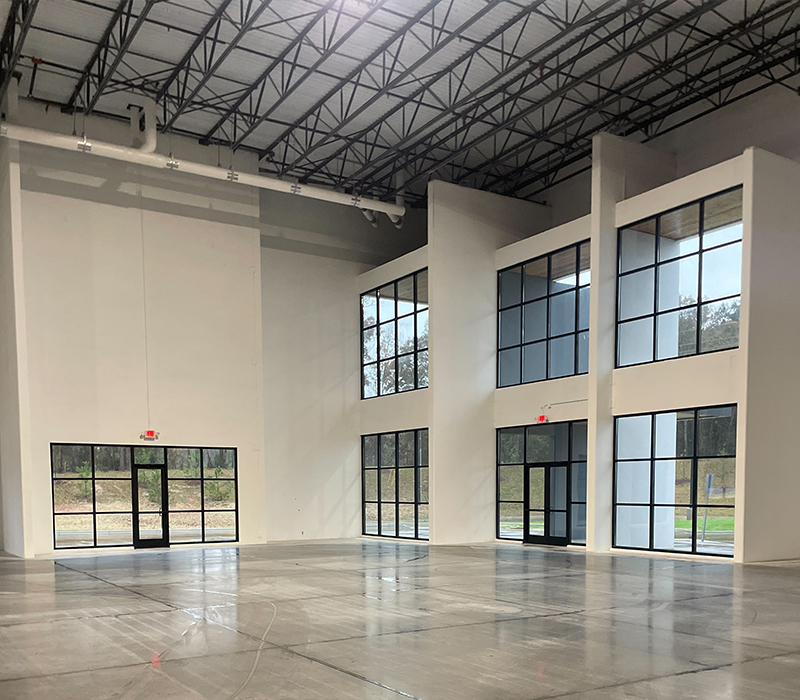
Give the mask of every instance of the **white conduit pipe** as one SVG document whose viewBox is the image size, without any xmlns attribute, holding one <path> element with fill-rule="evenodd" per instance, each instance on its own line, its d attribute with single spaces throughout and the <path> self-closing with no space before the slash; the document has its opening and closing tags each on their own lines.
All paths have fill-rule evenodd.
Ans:
<svg viewBox="0 0 800 700">
<path fill-rule="evenodd" d="M 154 168 L 172 170 L 217 180 L 225 180 L 262 189 L 272 190 L 348 206 L 353 206 L 363 210 L 386 213 L 393 221 L 405 215 L 406 207 L 382 201 L 333 191 L 324 188 L 294 183 L 267 176 L 255 175 L 187 161 L 180 161 L 171 157 L 136 149 L 64 135 L 2 122 L 0 126 L 0 136 L 19 141 L 73 151 L 88 153 L 116 160 Z M 149 146 L 149 138 L 144 145 Z"/>
</svg>

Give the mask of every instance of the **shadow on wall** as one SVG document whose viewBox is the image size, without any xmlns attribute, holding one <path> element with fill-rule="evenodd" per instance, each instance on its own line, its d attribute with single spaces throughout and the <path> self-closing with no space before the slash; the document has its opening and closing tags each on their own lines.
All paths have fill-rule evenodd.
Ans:
<svg viewBox="0 0 800 700">
<path fill-rule="evenodd" d="M 262 189 L 260 193 L 260 226 L 262 247 L 289 251 L 373 265 L 380 265 L 427 244 L 427 210 L 408 208 L 402 230 L 395 228 L 385 215 L 379 215 L 379 225 L 375 229 L 358 209 Z"/>
</svg>

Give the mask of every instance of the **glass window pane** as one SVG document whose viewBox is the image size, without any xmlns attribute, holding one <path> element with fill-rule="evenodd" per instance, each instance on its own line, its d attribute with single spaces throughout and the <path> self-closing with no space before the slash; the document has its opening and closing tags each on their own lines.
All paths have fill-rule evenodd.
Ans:
<svg viewBox="0 0 800 700">
<path fill-rule="evenodd" d="M 395 291 L 394 284 L 389 284 L 379 290 L 378 294 L 379 306 L 379 321 L 382 322 L 388 321 L 395 318 Z"/>
<path fill-rule="evenodd" d="M 203 485 L 205 508 L 216 510 L 233 510 L 236 506 L 236 493 L 235 482 L 231 480 L 223 480 L 219 479 L 211 480 L 206 479 Z M 192 491 L 191 486 L 187 486 L 184 493 L 181 497 L 187 500 L 184 502 L 191 502 Z"/>
<path fill-rule="evenodd" d="M 526 304 L 523 308 L 523 314 L 524 318 L 523 327 L 523 342 L 528 343 L 546 338 L 547 332 L 547 304 L 546 300 L 540 300 L 535 302 Z"/>
<path fill-rule="evenodd" d="M 397 536 L 396 507 L 394 504 L 389 505 L 385 504 L 381 504 L 381 528 L 380 533 L 385 536 Z"/>
<path fill-rule="evenodd" d="M 165 453 L 164 448 L 156 447 L 134 447 L 133 450 L 134 463 L 138 465 L 146 465 L 150 464 L 155 465 L 165 465 Z"/>
<path fill-rule="evenodd" d="M 624 276 L 619 278 L 619 307 L 618 320 L 623 321 L 635 317 L 653 313 L 654 307 L 654 286 L 655 272 L 653 267 L 645 270 Z"/>
<path fill-rule="evenodd" d="M 365 363 L 375 362 L 377 359 L 377 337 L 378 339 L 377 328 L 373 327 L 363 331 L 362 336 L 362 362 Z"/>
<path fill-rule="evenodd" d="M 571 492 L 570 497 L 572 502 L 585 502 L 587 490 L 587 466 L 585 462 L 576 462 L 571 465 Z"/>
<path fill-rule="evenodd" d="M 712 554 L 732 556 L 734 552 L 734 532 L 735 508 L 707 508 L 703 507 L 697 509 L 697 542 L 696 549 L 698 554 Z"/>
<path fill-rule="evenodd" d="M 698 277 L 698 269 L 699 259 L 697 255 L 687 257 L 659 266 L 658 273 L 658 310 L 663 311 L 691 305 L 697 303 Z"/>
<path fill-rule="evenodd" d="M 656 322 L 657 328 L 656 359 L 668 359 L 696 354 L 697 332 L 697 311 L 696 306 L 659 315 Z"/>
<path fill-rule="evenodd" d="M 700 206 L 698 202 L 661 215 L 660 220 L 659 243 L 659 259 L 663 261 L 696 252 L 699 248 L 699 230 Z"/>
<path fill-rule="evenodd" d="M 571 454 L 572 460 L 583 461 L 587 461 L 588 449 L 588 425 L 586 421 L 579 421 L 572 424 L 572 437 Z"/>
<path fill-rule="evenodd" d="M 586 504 L 578 504 L 571 507 L 571 526 L 570 542 L 573 544 L 586 544 Z"/>
<path fill-rule="evenodd" d="M 549 367 L 549 377 L 554 378 L 575 375 L 575 336 L 570 335 L 549 341 L 550 362 Z"/>
<path fill-rule="evenodd" d="M 171 478 L 200 478 L 200 449 L 194 448 L 167 448 L 167 456 L 168 476 Z"/>
<path fill-rule="evenodd" d="M 416 364 L 417 378 L 417 388 L 425 388 L 429 386 L 429 375 L 428 350 L 427 350 L 416 353 L 417 360 Z"/>
<path fill-rule="evenodd" d="M 198 512 L 192 513 L 169 513 L 169 543 L 177 543 L 202 542 L 202 513 Z"/>
<path fill-rule="evenodd" d="M 623 462 L 616 463 L 616 503 L 650 503 L 650 461 Z"/>
<path fill-rule="evenodd" d="M 131 513 L 114 513 L 112 514 L 99 514 L 96 516 L 97 542 L 97 546 L 129 545 L 133 545 L 132 529 L 132 517 Z"/>
<path fill-rule="evenodd" d="M 655 507 L 654 511 L 653 534 L 653 547 L 657 549 L 690 552 L 692 547 L 692 514 L 691 509 L 666 507 Z"/>
<path fill-rule="evenodd" d="M 429 313 L 427 310 L 417 314 L 416 321 L 417 345 L 419 349 L 424 349 L 428 347 L 429 325 Z"/>
<path fill-rule="evenodd" d="M 632 365 L 652 361 L 653 357 L 653 318 L 646 318 L 618 324 L 619 355 L 618 366 Z"/>
<path fill-rule="evenodd" d="M 551 467 L 550 473 L 549 508 L 557 510 L 566 510 L 567 506 L 567 466 L 561 467 Z"/>
<path fill-rule="evenodd" d="M 502 387 L 520 384 L 521 372 L 521 349 L 517 347 L 500 351 L 498 355 L 499 371 L 499 386 Z"/>
<path fill-rule="evenodd" d="M 649 548 L 649 506 L 616 506 L 615 547 Z"/>
<path fill-rule="evenodd" d="M 512 346 L 521 344 L 521 307 L 514 307 L 500 312 L 499 348 L 504 348 Z"/>
<path fill-rule="evenodd" d="M 367 501 L 378 501 L 378 470 L 374 469 L 364 470 L 364 499 Z"/>
<path fill-rule="evenodd" d="M 206 479 L 213 478 L 224 478 L 229 479 L 235 477 L 235 451 L 231 449 L 204 449 L 202 458 L 204 467 L 204 476 Z"/>
<path fill-rule="evenodd" d="M 395 445 L 395 433 L 389 433 L 380 435 L 380 455 L 381 461 L 380 466 L 395 466 L 396 462 Z"/>
<path fill-rule="evenodd" d="M 199 479 L 194 480 L 174 479 L 169 479 L 168 484 L 169 510 L 199 510 L 202 508 L 201 496 L 201 483 Z M 218 493 L 218 485 L 229 485 L 230 494 L 228 500 L 232 501 L 234 482 L 230 481 L 214 480 L 208 483 L 214 495 L 222 495 Z M 225 507 L 235 507 L 235 505 Z"/>
<path fill-rule="evenodd" d="M 550 290 L 551 294 L 559 292 L 576 286 L 577 280 L 576 274 L 577 258 L 577 251 L 575 247 L 572 247 L 560 252 L 550 255 Z"/>
<path fill-rule="evenodd" d="M 655 458 L 682 457 L 691 457 L 694 452 L 694 411 L 682 411 L 678 412 L 661 413 L 655 415 Z"/>
<path fill-rule="evenodd" d="M 398 470 L 399 479 L 398 488 L 398 496 L 400 502 L 409 503 L 414 503 L 416 499 L 415 472 L 417 471 L 413 467 L 409 468 L 402 468 Z"/>
<path fill-rule="evenodd" d="M 591 256 L 590 251 L 591 247 L 589 241 L 580 245 L 579 266 L 579 283 L 581 286 L 590 284 L 591 278 L 590 264 L 591 260 Z"/>
<path fill-rule="evenodd" d="M 130 479 L 106 479 L 96 481 L 95 486 L 95 507 L 97 512 L 124 512 L 132 510 L 132 483 Z"/>
<path fill-rule="evenodd" d="M 588 330 L 590 319 L 590 287 L 584 287 L 580 289 L 579 296 L 579 307 L 578 330 Z"/>
<path fill-rule="evenodd" d="M 397 315 L 402 316 L 413 313 L 415 309 L 414 302 L 414 276 L 412 275 L 402 279 L 397 282 Z"/>
<path fill-rule="evenodd" d="M 692 483 L 692 459 L 669 459 L 667 460 L 656 460 L 654 467 L 654 502 L 658 504 L 673 504 L 688 507 L 692 505 L 691 493 Z"/>
<path fill-rule="evenodd" d="M 529 468 L 529 491 L 528 504 L 529 508 L 541 510 L 545 508 L 545 467 L 536 467 L 534 468 Z"/>
<path fill-rule="evenodd" d="M 155 469 L 137 469 L 138 505 L 139 511 L 161 511 L 163 495 L 162 490 L 162 480 L 161 470 Z"/>
<path fill-rule="evenodd" d="M 129 447 L 107 446 L 94 446 L 95 478 L 130 478 L 131 474 L 131 451 Z"/>
<path fill-rule="evenodd" d="M 415 435 L 414 431 L 400 432 L 398 438 L 398 448 L 399 466 L 403 467 L 414 466 L 415 462 Z"/>
<path fill-rule="evenodd" d="M 362 328 L 375 325 L 377 322 L 377 295 L 374 291 L 361 296 L 362 314 Z"/>
<path fill-rule="evenodd" d="M 697 498 L 697 504 L 703 506 L 707 504 L 713 507 L 735 505 L 735 480 L 736 462 L 735 458 L 708 458 L 706 459 L 698 459 Z"/>
<path fill-rule="evenodd" d="M 513 428 L 505 428 L 498 430 L 499 452 L 499 464 L 522 464 L 524 460 L 524 428 L 520 427 Z"/>
<path fill-rule="evenodd" d="M 498 486 L 499 500 L 504 501 L 523 501 L 524 493 L 524 466 L 501 466 L 498 470 Z"/>
<path fill-rule="evenodd" d="M 378 467 L 378 436 L 373 435 L 371 436 L 365 436 L 363 440 L 364 466 L 367 467 Z"/>
<path fill-rule="evenodd" d="M 529 523 L 528 532 L 530 536 L 534 536 L 543 537 L 545 533 L 545 513 L 542 511 L 529 511 Z"/>
<path fill-rule="evenodd" d="M 741 238 L 742 202 L 742 189 L 741 188 L 707 199 L 704 203 L 704 235 L 703 244 L 705 248 Z"/>
<path fill-rule="evenodd" d="M 399 529 L 399 536 L 405 538 L 416 538 L 415 527 L 415 509 L 414 505 L 401 505 L 399 507 L 399 521 L 398 525 Z"/>
<path fill-rule="evenodd" d="M 429 468 L 425 467 L 419 469 L 419 503 L 427 503 L 429 500 Z"/>
<path fill-rule="evenodd" d="M 543 380 L 547 377 L 546 369 L 547 365 L 547 342 L 541 342 L 530 345 L 523 346 L 523 370 L 522 381 L 526 383 Z"/>
<path fill-rule="evenodd" d="M 94 527 L 92 515 L 55 515 L 55 548 L 90 547 L 94 547 Z"/>
<path fill-rule="evenodd" d="M 417 521 L 418 539 L 429 539 L 429 505 L 419 505 L 417 508 Z"/>
<path fill-rule="evenodd" d="M 703 301 L 741 294 L 741 264 L 742 244 L 739 242 L 703 253 L 702 270 L 702 297 Z"/>
<path fill-rule="evenodd" d="M 630 226 L 621 230 L 619 234 L 619 272 L 621 273 L 649 265 L 655 264 L 655 248 L 656 220 L 654 218 Z"/>
<path fill-rule="evenodd" d="M 92 474 L 91 457 L 91 447 L 82 445 L 54 445 L 52 448 L 52 463 L 53 475 L 60 478 L 91 478 Z"/>
<path fill-rule="evenodd" d="M 396 355 L 395 338 L 395 322 L 389 322 L 380 326 L 380 331 L 379 354 L 382 359 L 390 358 Z"/>
<path fill-rule="evenodd" d="M 574 291 L 570 291 L 550 298 L 550 335 L 554 336 L 575 331 L 576 296 Z"/>
<path fill-rule="evenodd" d="M 395 384 L 396 376 L 395 359 L 381 361 L 379 365 L 380 373 L 380 380 L 379 387 L 381 395 L 392 394 L 396 392 Z"/>
<path fill-rule="evenodd" d="M 569 458 L 569 423 L 553 423 L 531 426 L 527 427 L 527 450 L 526 459 L 527 463 L 566 462 Z"/>
<path fill-rule="evenodd" d="M 428 465 L 428 429 L 423 429 L 418 431 L 418 445 L 419 451 L 418 460 L 417 464 L 425 466 Z"/>
<path fill-rule="evenodd" d="M 236 519 L 235 512 L 208 512 L 204 514 L 205 528 L 205 541 L 234 541 L 236 538 Z"/>
<path fill-rule="evenodd" d="M 375 503 L 366 503 L 364 506 L 364 533 L 367 534 L 378 535 L 378 513 L 379 505 Z"/>
<path fill-rule="evenodd" d="M 651 455 L 651 415 L 642 415 L 640 416 L 632 416 L 618 417 L 616 423 L 616 459 L 649 459 Z"/>
<path fill-rule="evenodd" d="M 578 334 L 578 373 L 583 374 L 588 373 L 589 367 L 589 336 L 588 332 L 582 332 Z"/>
<path fill-rule="evenodd" d="M 362 389 L 364 398 L 376 397 L 378 393 L 378 384 L 377 382 L 378 368 L 377 364 L 372 364 L 363 367 L 363 378 Z"/>
<path fill-rule="evenodd" d="M 524 269 L 525 279 L 525 300 L 528 301 L 541 298 L 547 295 L 548 259 L 544 257 L 526 264 Z"/>
<path fill-rule="evenodd" d="M 697 413 L 697 457 L 730 456 L 736 456 L 736 408 L 731 406 L 699 409 Z"/>
<path fill-rule="evenodd" d="M 499 534 L 499 538 L 523 540 L 523 505 L 515 503 L 502 503 L 498 505 Z"/>
<path fill-rule="evenodd" d="M 429 301 L 428 294 L 428 284 L 429 274 L 427 269 L 426 269 L 416 273 L 416 291 L 417 309 L 420 310 L 428 308 Z"/>
<path fill-rule="evenodd" d="M 700 352 L 706 352 L 735 348 L 739 346 L 740 299 L 737 298 L 704 304 L 701 309 Z"/>
<path fill-rule="evenodd" d="M 77 479 L 57 479 L 53 481 L 54 509 L 56 513 L 85 512 L 91 513 L 93 509 L 93 488 L 91 480 Z M 126 509 L 130 511 L 130 506 Z"/>
<path fill-rule="evenodd" d="M 566 512 L 553 511 L 550 512 L 549 537 L 567 538 Z"/>
<path fill-rule="evenodd" d="M 517 267 L 510 270 L 506 270 L 499 273 L 500 299 L 500 308 L 504 308 L 521 302 L 522 284 L 522 267 Z"/>
<path fill-rule="evenodd" d="M 403 356 L 398 358 L 398 391 L 401 392 L 413 390 L 415 386 L 414 376 L 415 378 L 414 355 Z"/>
</svg>

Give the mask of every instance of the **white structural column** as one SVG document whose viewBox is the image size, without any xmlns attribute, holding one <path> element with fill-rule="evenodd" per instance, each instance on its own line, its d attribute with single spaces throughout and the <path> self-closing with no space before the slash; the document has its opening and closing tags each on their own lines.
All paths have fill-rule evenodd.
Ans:
<svg viewBox="0 0 800 700">
<path fill-rule="evenodd" d="M 2 526 L 0 548 L 18 556 L 31 556 L 33 523 L 29 489 L 26 484 L 30 462 L 30 419 L 27 362 L 27 339 L 22 256 L 22 225 L 19 158 L 19 144 L 5 141 L 0 144 L 0 327 L 2 331 L 0 335 L 0 483 Z"/>
<path fill-rule="evenodd" d="M 740 347 L 746 358 L 745 399 L 740 402 L 738 419 L 736 531 L 737 559 L 746 562 L 800 558 L 800 509 L 797 504 L 800 491 L 800 454 L 796 441 L 800 376 L 798 361 L 800 334 L 797 307 L 800 291 L 798 264 L 800 260 L 800 164 L 761 150 L 750 149 L 745 152 L 746 168 L 744 198 L 744 239 Z"/>
<path fill-rule="evenodd" d="M 614 428 L 612 397 L 612 378 L 615 362 L 616 280 L 617 270 L 616 203 L 669 181 L 675 177 L 675 160 L 673 156 L 609 134 L 602 134 L 594 137 L 592 161 L 591 228 L 591 278 L 588 414 L 589 418 L 587 480 L 587 550 L 592 551 L 607 551 L 612 547 L 613 436 Z"/>
<path fill-rule="evenodd" d="M 498 248 L 547 229 L 550 224 L 550 210 L 543 206 L 435 181 L 429 185 L 429 229 L 428 262 L 430 276 L 431 336 L 430 380 L 431 388 L 430 463 L 431 543 L 450 544 L 493 540 L 495 536 L 495 441 L 493 396 L 496 386 L 497 298 L 495 253 Z"/>
</svg>

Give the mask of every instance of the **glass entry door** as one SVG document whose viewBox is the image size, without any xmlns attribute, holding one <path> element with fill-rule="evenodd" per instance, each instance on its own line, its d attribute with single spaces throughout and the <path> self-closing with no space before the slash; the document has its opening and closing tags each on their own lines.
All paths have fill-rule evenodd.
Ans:
<svg viewBox="0 0 800 700">
<path fill-rule="evenodd" d="M 134 472 L 133 535 L 133 542 L 135 548 L 158 547 L 169 547 L 169 535 L 167 513 L 167 474 L 165 465 L 158 466 L 154 465 L 142 466 L 137 465 Z"/>
<path fill-rule="evenodd" d="M 524 541 L 533 543 L 557 545 L 568 545 L 568 464 L 554 464 L 537 464 L 526 469 L 526 479 L 525 492 L 527 499 L 525 510 Z"/>
</svg>

